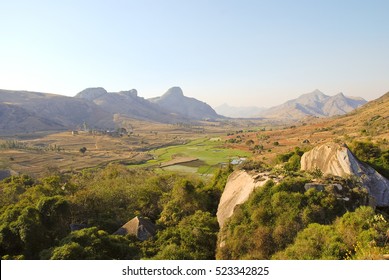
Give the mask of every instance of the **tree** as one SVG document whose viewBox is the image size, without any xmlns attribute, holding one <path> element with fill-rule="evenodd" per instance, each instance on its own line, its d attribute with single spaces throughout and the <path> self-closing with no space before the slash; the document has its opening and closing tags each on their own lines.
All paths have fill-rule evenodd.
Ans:
<svg viewBox="0 0 389 280">
<path fill-rule="evenodd" d="M 43 224 L 47 230 L 47 234 L 49 235 L 51 240 L 56 240 L 58 241 L 64 237 L 69 233 L 70 215 L 70 206 L 68 201 L 61 196 L 57 196 L 53 197 L 45 197 L 41 199 L 38 203 L 37 208 L 41 215 L 41 220 Z"/>
<path fill-rule="evenodd" d="M 193 182 L 186 179 L 184 179 L 176 183 L 169 195 L 165 196 L 166 201 L 163 201 L 163 209 L 161 213 L 159 222 L 166 226 L 172 226 L 176 225 L 185 217 L 192 214 L 197 210 L 202 208 L 201 206 L 207 202 L 199 198 L 199 195 Z"/>
<path fill-rule="evenodd" d="M 135 245 L 133 240 L 117 235 L 109 235 L 106 231 L 99 230 L 95 227 L 94 227 L 72 232 L 62 240 L 60 246 L 52 248 L 41 253 L 42 258 L 49 259 L 75 260 L 86 259 L 94 260 L 131 259 L 137 258 L 139 251 Z"/>
<path fill-rule="evenodd" d="M 276 259 L 289 259 L 300 260 L 335 259 L 342 259 L 346 256 L 347 248 L 344 243 L 341 242 L 341 237 L 334 231 L 332 226 L 313 223 L 309 225 L 306 229 L 298 233 L 295 242 L 286 249 L 278 253 L 273 257 Z"/>
<path fill-rule="evenodd" d="M 246 145 L 249 146 L 253 145 L 254 143 L 255 142 L 251 139 L 250 139 L 246 141 Z"/>
<path fill-rule="evenodd" d="M 212 216 L 209 212 L 205 212 L 198 210 L 193 215 L 187 216 L 180 221 L 178 225 L 170 227 L 163 231 L 159 232 L 157 236 L 158 240 L 156 242 L 160 249 L 158 253 L 154 258 L 157 259 L 167 259 L 171 260 L 176 259 L 214 259 L 217 235 L 219 227 L 216 218 Z"/>
</svg>

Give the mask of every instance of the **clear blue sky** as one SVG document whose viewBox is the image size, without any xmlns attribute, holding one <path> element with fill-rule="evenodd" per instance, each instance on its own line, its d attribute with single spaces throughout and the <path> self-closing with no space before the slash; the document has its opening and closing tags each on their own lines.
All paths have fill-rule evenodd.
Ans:
<svg viewBox="0 0 389 280">
<path fill-rule="evenodd" d="M 137 89 L 140 96 L 148 98 L 160 95 L 173 86 L 181 86 L 185 95 L 197 98 L 215 106 L 225 102 L 231 105 L 273 106 L 317 88 L 330 96 L 340 92 L 353 96 L 361 96 L 369 100 L 376 98 L 389 91 L 389 1 L 361 1 L 325 0 L 321 1 L 201 0 L 114 0 L 108 1 L 65 0 L 61 1 L 47 0 L 0 0 L 0 88 L 48 92 L 72 96 L 85 88 L 101 86 L 110 91 Z"/>
</svg>

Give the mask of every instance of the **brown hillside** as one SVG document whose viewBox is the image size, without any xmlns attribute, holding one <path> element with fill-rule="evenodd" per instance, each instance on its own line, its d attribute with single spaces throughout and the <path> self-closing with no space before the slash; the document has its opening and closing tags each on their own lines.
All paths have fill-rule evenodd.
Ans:
<svg viewBox="0 0 389 280">
<path fill-rule="evenodd" d="M 309 149 L 316 145 L 330 141 L 339 141 L 348 143 L 354 140 L 371 140 L 379 143 L 387 148 L 388 144 L 384 139 L 389 140 L 389 93 L 388 93 L 343 116 L 336 117 L 325 119 L 311 118 L 304 121 L 300 121 L 293 125 L 286 127 L 280 129 L 246 133 L 245 132 L 232 135 L 227 137 L 227 141 L 233 138 L 239 142 L 226 145 L 245 150 L 251 150 L 257 159 L 265 162 L 274 164 L 274 160 L 277 155 L 283 153 L 293 150 L 297 146 L 302 148 Z M 262 146 L 262 149 L 255 149 L 256 145 Z M 248 140 L 253 140 L 254 143 L 249 144 Z"/>
</svg>

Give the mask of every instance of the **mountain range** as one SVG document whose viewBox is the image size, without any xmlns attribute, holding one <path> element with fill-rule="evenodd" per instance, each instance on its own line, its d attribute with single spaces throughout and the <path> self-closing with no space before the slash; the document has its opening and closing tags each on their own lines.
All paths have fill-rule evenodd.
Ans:
<svg viewBox="0 0 389 280">
<path fill-rule="evenodd" d="M 225 104 L 216 108 L 217 112 L 209 105 L 197 99 L 185 96 L 181 88 L 172 86 L 163 96 L 147 99 L 139 96 L 135 89 L 117 92 L 107 92 L 104 88 L 96 87 L 83 90 L 73 97 L 45 93 L 22 91 L 0 90 L 0 134 L 9 134 L 23 132 L 75 129 L 85 123 L 91 128 L 112 129 L 121 125 L 117 123 L 118 116 L 162 123 L 195 122 L 201 120 L 214 120 L 226 117 L 256 117 L 272 119 L 279 119 L 298 120 L 307 116 L 326 117 L 345 114 L 366 103 L 363 98 L 346 97 L 342 92 L 334 96 L 328 96 L 318 90 L 306 94 L 277 106 L 268 109 L 256 107 L 233 107 Z"/>
<path fill-rule="evenodd" d="M 232 107 L 225 104 L 215 108 L 219 114 L 229 117 L 237 117 L 250 118 L 259 117 L 273 119 L 279 119 L 298 120 L 308 116 L 323 117 L 329 117 L 346 114 L 366 103 L 367 101 L 362 98 L 356 97 L 348 97 L 341 93 L 334 96 L 329 96 L 316 89 L 316 90 L 310 93 L 306 93 L 295 99 L 290 100 L 280 105 L 266 109 L 267 108 L 251 107 Z"/>
<path fill-rule="evenodd" d="M 128 91 L 108 92 L 102 87 L 85 89 L 73 97 L 45 93 L 22 91 L 0 90 L 0 134 L 9 134 L 23 132 L 58 130 L 74 129 L 85 123 L 91 128 L 112 129 L 120 125 L 115 123 L 117 115 L 143 120 L 166 123 L 191 122 L 207 119 L 218 119 L 223 117 L 219 115 L 207 104 L 198 100 L 185 96 L 180 88 L 176 87 L 170 89 L 162 96 L 148 100 L 138 96 L 137 91 L 133 89 Z"/>
<path fill-rule="evenodd" d="M 278 119 L 288 119 L 297 120 L 308 116 L 329 117 L 346 114 L 368 102 L 360 97 L 346 97 L 342 92 L 334 96 L 330 96 L 326 95 L 319 90 L 316 90 L 310 93 L 304 94 L 297 98 L 286 102 L 280 105 L 268 109 L 259 114 L 258 116 L 262 117 Z"/>
</svg>

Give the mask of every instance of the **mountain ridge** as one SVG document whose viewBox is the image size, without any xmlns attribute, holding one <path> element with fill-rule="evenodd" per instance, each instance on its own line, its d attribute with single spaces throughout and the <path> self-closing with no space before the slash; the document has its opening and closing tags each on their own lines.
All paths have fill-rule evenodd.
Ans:
<svg viewBox="0 0 389 280">
<path fill-rule="evenodd" d="M 328 96 L 317 89 L 312 92 L 301 95 L 297 98 L 289 100 L 280 105 L 269 108 L 258 115 L 258 117 L 262 117 L 278 119 L 289 119 L 298 120 L 307 116 L 324 117 L 329 117 L 346 114 L 368 102 L 362 98 L 358 97 L 357 98 L 345 96 L 343 93 L 339 93 L 333 96 Z"/>
<path fill-rule="evenodd" d="M 321 117 L 329 117 L 346 114 L 368 102 L 360 97 L 350 97 L 341 92 L 333 96 L 329 96 L 317 89 L 312 92 L 303 94 L 296 98 L 288 100 L 281 104 L 269 108 L 253 106 L 245 107 L 237 107 L 231 106 L 225 103 L 219 106 L 215 107 L 215 111 L 219 114 L 227 117 L 238 118 L 255 118 L 286 119 L 299 120 L 308 116 Z"/>
<path fill-rule="evenodd" d="M 194 98 L 185 96 L 179 87 L 170 88 L 164 95 L 151 100 L 138 96 L 138 92 L 134 89 L 116 92 L 109 92 L 102 87 L 86 88 L 73 97 L 49 93 L 34 92 L 30 91 L 0 90 L 0 105 L 2 118 L 0 120 L 0 134 L 42 131 L 49 131 L 75 129 L 85 124 L 90 128 L 103 129 L 113 129 L 120 125 L 118 116 L 134 119 L 163 123 L 195 122 L 207 119 L 218 119 L 223 117 L 219 115 L 207 104 Z"/>
</svg>

